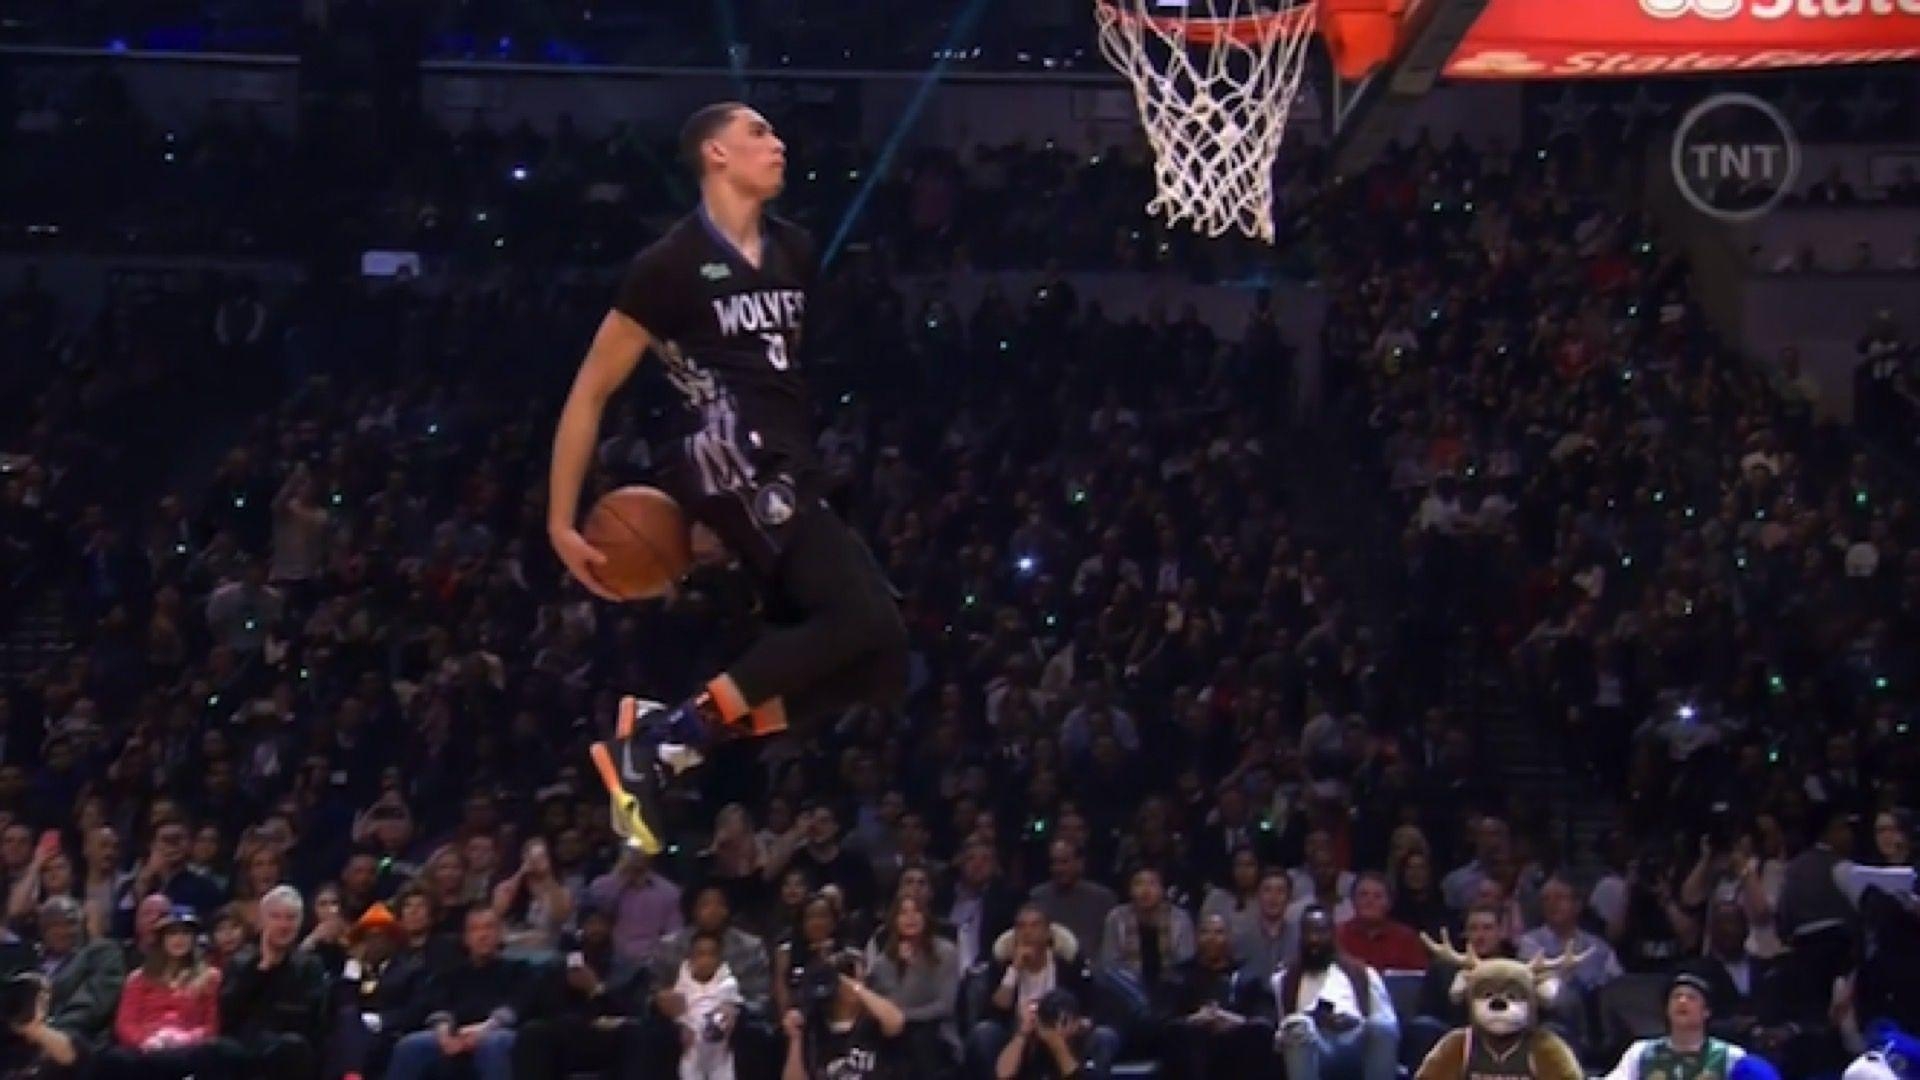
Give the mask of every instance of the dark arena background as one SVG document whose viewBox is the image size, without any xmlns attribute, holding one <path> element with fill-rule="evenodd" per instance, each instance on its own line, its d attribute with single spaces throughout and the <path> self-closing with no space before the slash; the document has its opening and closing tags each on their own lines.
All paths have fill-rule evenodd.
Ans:
<svg viewBox="0 0 1920 1080">
<path fill-rule="evenodd" d="M 1332 1078 L 1912 1079 L 1920 1065 L 1915 810 L 1920 801 L 1920 5 L 1907 0 L 1003 0 L 8 0 L 0 5 L 0 1073 L 10 1077 L 364 1078 Z M 588 748 L 613 738 L 621 698 L 686 699 L 792 611 L 724 553 L 651 602 L 608 603 L 561 565 L 547 488 L 562 403 L 636 256 L 701 204 L 677 138 L 696 108 L 729 100 L 757 109 L 785 146 L 784 188 L 769 208 L 813 237 L 804 339 L 775 366 L 806 385 L 823 508 L 852 526 L 895 591 L 908 645 L 905 705 L 832 710 L 770 738 L 726 740 L 662 790 L 656 855 L 621 840 Z M 654 353 L 605 408 L 582 500 L 657 477 L 682 403 Z"/>
</svg>

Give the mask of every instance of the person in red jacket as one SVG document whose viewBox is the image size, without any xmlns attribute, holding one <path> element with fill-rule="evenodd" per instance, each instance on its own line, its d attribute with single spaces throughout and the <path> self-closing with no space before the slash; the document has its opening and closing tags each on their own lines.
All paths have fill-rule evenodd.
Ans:
<svg viewBox="0 0 1920 1080">
<path fill-rule="evenodd" d="M 1354 916 L 1338 928 L 1336 939 L 1338 949 L 1378 971 L 1402 970 L 1425 971 L 1429 962 L 1429 955 L 1416 930 L 1389 917 L 1391 898 L 1387 881 L 1381 874 L 1368 872 L 1356 878 L 1350 893 Z"/>
<path fill-rule="evenodd" d="M 199 923 L 191 908 L 176 907 L 159 923 L 156 940 L 142 967 L 131 974 L 124 985 L 114 1027 L 114 1048 L 102 1057 L 104 1075 L 155 1080 L 191 1077 L 210 1080 L 240 1077 L 244 1059 L 237 1046 L 220 1038 L 219 1013 L 220 970 L 207 964 L 199 952 Z"/>
</svg>

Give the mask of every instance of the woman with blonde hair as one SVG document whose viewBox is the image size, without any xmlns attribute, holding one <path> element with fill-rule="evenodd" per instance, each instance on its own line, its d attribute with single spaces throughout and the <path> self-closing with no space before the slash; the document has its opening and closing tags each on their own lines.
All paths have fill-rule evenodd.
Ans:
<svg viewBox="0 0 1920 1080">
<path fill-rule="evenodd" d="M 545 841 L 535 836 L 522 845 L 520 863 L 515 873 L 496 886 L 490 904 L 506 925 L 506 947 L 522 952 L 551 953 L 558 950 L 561 934 L 573 916 L 575 901 L 557 876 Z"/>
<path fill-rule="evenodd" d="M 767 841 L 755 831 L 754 823 L 746 808 L 738 803 L 730 803 L 720 809 L 715 819 L 711 843 L 698 856 L 705 880 L 723 889 L 734 912 L 757 911 L 767 899 L 770 883 L 764 874 L 768 858 Z"/>
<path fill-rule="evenodd" d="M 269 891 L 285 881 L 285 859 L 279 848 L 269 844 L 257 843 L 250 846 L 244 855 L 236 857 L 234 880 L 234 899 L 231 907 L 235 915 L 253 932 L 260 928 L 258 907 L 260 899 Z"/>
<path fill-rule="evenodd" d="M 418 880 L 422 888 L 432 900 L 434 909 L 440 913 L 435 931 L 457 936 L 461 933 L 469 900 L 468 863 L 460 847 L 450 843 L 439 847 L 430 855 Z"/>
</svg>

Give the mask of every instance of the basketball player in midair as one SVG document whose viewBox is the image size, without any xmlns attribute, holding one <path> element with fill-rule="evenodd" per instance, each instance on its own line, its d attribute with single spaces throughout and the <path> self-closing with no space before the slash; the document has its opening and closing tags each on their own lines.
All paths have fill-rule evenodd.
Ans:
<svg viewBox="0 0 1920 1080">
<path fill-rule="evenodd" d="M 826 710 L 862 702 L 893 707 L 905 693 L 907 638 L 892 589 L 868 549 L 823 500 L 826 476 L 815 458 L 813 413 L 799 363 L 802 326 L 817 268 L 815 246 L 806 231 L 764 211 L 784 187 L 785 147 L 765 118 L 744 104 L 729 102 L 704 107 L 688 118 L 679 149 L 700 183 L 701 205 L 635 258 L 576 376 L 558 424 L 550 472 L 548 531 L 558 557 L 586 588 L 607 600 L 617 599 L 595 580 L 594 569 L 606 561 L 576 529 L 579 497 L 607 402 L 651 350 L 684 400 L 687 424 L 653 482 L 679 502 L 691 522 L 712 534 L 756 578 L 766 607 L 784 618 L 690 698 L 670 708 L 630 697 L 622 699 L 614 741 L 594 746 L 594 761 L 613 799 L 615 827 L 633 844 L 652 853 L 664 845 L 657 793 L 665 782 L 718 739 L 774 733 Z"/>
</svg>

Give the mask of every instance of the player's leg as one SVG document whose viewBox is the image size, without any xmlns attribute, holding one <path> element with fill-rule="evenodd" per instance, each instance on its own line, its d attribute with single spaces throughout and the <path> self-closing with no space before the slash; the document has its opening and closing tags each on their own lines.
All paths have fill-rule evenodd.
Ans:
<svg viewBox="0 0 1920 1080">
<path fill-rule="evenodd" d="M 749 515 L 755 499 L 735 497 L 698 503 L 698 517 L 760 574 L 776 601 L 793 619 L 756 640 L 737 663 L 671 710 L 645 702 L 624 703 L 614 742 L 594 747 L 594 762 L 612 796 L 615 829 L 646 850 L 657 851 L 663 842 L 658 793 L 670 775 L 699 763 L 701 750 L 716 739 L 770 734 L 819 711 L 851 703 L 897 704 L 906 684 L 907 640 L 893 592 L 869 550 L 843 521 L 817 502 L 774 527 Z"/>
<path fill-rule="evenodd" d="M 762 634 L 733 665 L 676 708 L 655 716 L 639 737 L 700 748 L 717 738 L 763 733 L 781 728 L 779 703 L 784 701 L 796 717 L 815 695 L 828 704 L 847 693 L 834 685 L 844 676 L 859 700 L 896 700 L 904 687 L 907 646 L 906 633 L 891 589 L 868 549 L 845 523 L 827 509 L 808 509 L 774 537 L 780 549 L 770 561 L 769 588 L 794 618 Z M 824 683 L 825 693 L 808 693 Z"/>
<path fill-rule="evenodd" d="M 798 618 L 773 628 L 756 640 L 725 674 L 749 711 L 777 698 L 785 698 L 793 717 L 806 717 L 820 709 L 860 702 L 896 706 L 904 690 L 909 642 L 894 592 L 872 554 L 851 527 L 830 510 L 820 509 L 802 515 L 777 567 L 774 587 L 780 599 Z"/>
</svg>

